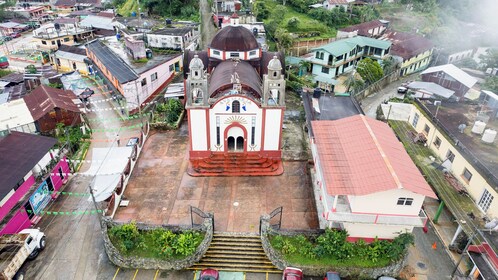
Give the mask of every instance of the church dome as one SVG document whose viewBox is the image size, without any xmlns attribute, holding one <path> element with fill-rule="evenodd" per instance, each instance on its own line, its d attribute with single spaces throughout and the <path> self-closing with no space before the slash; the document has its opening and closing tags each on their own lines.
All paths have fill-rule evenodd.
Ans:
<svg viewBox="0 0 498 280">
<path fill-rule="evenodd" d="M 280 60 L 276 57 L 278 56 L 273 56 L 273 57 L 272 61 L 271 59 L 268 65 L 268 70 L 281 71 L 283 69 Z"/>
<path fill-rule="evenodd" d="M 240 26 L 227 26 L 219 31 L 214 37 L 211 43 L 210 48 L 223 51 L 247 51 L 256 49 L 260 48 L 254 36 L 249 30 L 244 27 Z"/>
<path fill-rule="evenodd" d="M 196 54 L 192 60 L 190 61 L 189 66 L 190 69 L 203 69 L 204 67 L 204 65 L 202 61 L 197 54 Z"/>
</svg>

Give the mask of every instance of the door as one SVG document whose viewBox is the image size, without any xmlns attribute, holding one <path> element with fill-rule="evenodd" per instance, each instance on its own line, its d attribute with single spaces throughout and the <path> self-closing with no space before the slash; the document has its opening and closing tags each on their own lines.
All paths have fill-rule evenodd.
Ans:
<svg viewBox="0 0 498 280">
<path fill-rule="evenodd" d="M 243 152 L 245 148 L 245 135 L 244 130 L 240 127 L 232 127 L 228 129 L 227 137 L 227 141 L 226 145 L 228 153 L 229 152 Z"/>
</svg>

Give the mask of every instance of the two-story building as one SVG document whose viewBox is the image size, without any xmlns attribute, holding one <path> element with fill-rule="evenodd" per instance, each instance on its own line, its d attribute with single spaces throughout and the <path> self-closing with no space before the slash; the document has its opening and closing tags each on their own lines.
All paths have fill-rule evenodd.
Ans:
<svg viewBox="0 0 498 280">
<path fill-rule="evenodd" d="M 190 26 L 192 27 L 186 26 L 188 27 L 176 28 L 165 28 L 153 31 L 147 34 L 146 33 L 147 38 L 148 46 L 154 48 L 171 49 L 184 51 L 189 50 L 193 51 L 196 50 L 199 43 L 200 37 L 199 33 L 196 27 Z"/>
<path fill-rule="evenodd" d="M 72 45 L 85 42 L 89 40 L 94 36 L 91 28 L 82 27 L 76 22 L 74 23 L 51 23 L 45 24 L 39 28 L 33 31 L 33 38 L 36 42 L 37 47 L 43 50 L 57 50 L 62 44 L 67 45 Z"/>
<path fill-rule="evenodd" d="M 447 64 L 428 68 L 422 72 L 421 77 L 424 82 L 432 82 L 437 84 L 443 87 L 454 91 L 457 100 L 462 100 L 465 94 L 477 83 L 477 79 L 471 76 L 464 71 L 452 64 Z"/>
<path fill-rule="evenodd" d="M 426 226 L 427 217 L 422 208 L 425 197 L 437 197 L 408 155 L 390 127 L 385 123 L 360 115 L 355 115 L 334 121 L 326 120 L 312 121 L 312 133 L 311 144 L 315 170 L 314 187 L 318 214 L 321 228 L 338 228 L 347 230 L 350 242 L 359 239 L 372 242 L 375 238 L 384 239 L 393 239 L 403 232 L 412 232 L 413 228 Z"/>
<path fill-rule="evenodd" d="M 404 76 L 416 72 L 420 71 L 428 67 L 432 57 L 434 47 L 431 41 L 426 38 L 414 33 L 408 33 L 389 30 L 382 38 L 384 38 L 392 42 L 391 52 L 390 53 L 401 65 L 400 72 L 400 76 Z"/>
<path fill-rule="evenodd" d="M 149 100 L 165 88 L 174 75 L 182 70 L 182 55 L 156 55 L 144 62 L 138 62 L 131 60 L 127 53 L 117 41 L 113 41 L 113 44 L 106 45 L 102 41 L 96 40 L 87 44 L 87 55 L 91 62 L 92 74 L 97 75 L 105 80 L 107 86 L 121 98 L 126 103 L 122 105 L 129 111 L 136 112 L 141 105 Z"/>
<path fill-rule="evenodd" d="M 57 139 L 37 135 L 12 131 L 8 136 L 0 137 L 0 234 L 8 234 L 17 233 L 22 230 L 30 227 L 38 222 L 42 215 L 42 211 L 57 197 L 56 193 L 68 179 L 70 171 L 68 163 L 64 155 L 59 154 L 59 151 L 55 150 Z"/>
<path fill-rule="evenodd" d="M 85 62 L 86 56 L 86 50 L 87 49 L 73 46 L 61 45 L 57 51 L 53 54 L 52 59 L 53 67 L 59 72 L 68 72 L 77 71 L 82 74 L 86 75 L 89 73 L 88 66 Z"/>
<path fill-rule="evenodd" d="M 358 62 L 362 59 L 368 57 L 380 61 L 389 55 L 392 42 L 360 36 L 357 37 L 349 38 L 336 41 L 317 48 L 312 49 L 313 53 L 313 57 L 311 61 L 312 67 L 313 80 L 318 87 L 332 92 L 337 82 L 335 78 L 340 75 L 352 71 Z"/>
<path fill-rule="evenodd" d="M 383 20 L 374 20 L 359 24 L 346 27 L 338 30 L 336 38 L 340 39 L 342 38 L 346 38 L 358 36 L 372 37 L 375 38 L 379 37 L 384 34 L 387 29 L 389 25 L 389 21 Z"/>
</svg>

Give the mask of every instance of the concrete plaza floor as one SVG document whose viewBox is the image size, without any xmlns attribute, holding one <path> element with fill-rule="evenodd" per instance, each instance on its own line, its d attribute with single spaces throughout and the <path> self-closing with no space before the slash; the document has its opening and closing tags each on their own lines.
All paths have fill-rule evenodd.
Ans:
<svg viewBox="0 0 498 280">
<path fill-rule="evenodd" d="M 178 131 L 157 132 L 151 136 L 146 143 L 124 194 L 129 203 L 128 207 L 121 207 L 117 212 L 114 218 L 119 221 L 137 221 L 155 224 L 189 225 L 191 221 L 189 206 L 197 207 L 206 212 L 213 213 L 215 218 L 215 230 L 223 232 L 259 232 L 259 219 L 261 215 L 270 213 L 275 208 L 283 206 L 282 227 L 288 229 L 307 229 L 319 227 L 307 170 L 307 161 L 284 161 L 284 174 L 280 176 L 246 177 L 191 177 L 186 172 L 188 164 L 188 137 L 185 123 Z"/>
</svg>

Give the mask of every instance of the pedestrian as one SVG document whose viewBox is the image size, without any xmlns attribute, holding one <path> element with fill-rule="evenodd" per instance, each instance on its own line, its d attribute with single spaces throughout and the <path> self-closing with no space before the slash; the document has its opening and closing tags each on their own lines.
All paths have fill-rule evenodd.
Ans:
<svg viewBox="0 0 498 280">
<path fill-rule="evenodd" d="M 117 146 L 119 147 L 120 145 L 120 141 L 119 134 L 117 134 L 116 137 Z"/>
</svg>

